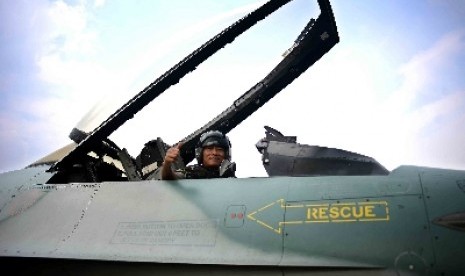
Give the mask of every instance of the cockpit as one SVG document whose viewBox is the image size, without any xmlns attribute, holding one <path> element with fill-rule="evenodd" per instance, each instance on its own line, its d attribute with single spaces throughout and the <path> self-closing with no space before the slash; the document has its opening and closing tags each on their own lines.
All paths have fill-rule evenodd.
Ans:
<svg viewBox="0 0 465 276">
<path fill-rule="evenodd" d="M 151 179 L 158 179 L 157 169 L 161 167 L 165 153 L 170 146 L 159 137 L 145 143 L 139 154 L 134 157 L 129 154 L 126 148 L 121 148 L 109 138 L 111 134 L 167 89 L 176 84 L 187 74 L 196 69 L 200 64 L 257 23 L 290 1 L 277 1 L 271 0 L 232 24 L 176 64 L 118 109 L 99 125 L 91 130 L 78 127 L 74 128 L 69 135 L 73 143 L 32 164 L 51 164 L 49 171 L 55 173 L 48 183 L 119 181 L 135 181 Z M 182 139 L 181 160 L 176 166 L 181 168 L 194 159 L 194 148 L 201 134 L 210 130 L 218 130 L 224 133 L 228 133 L 296 79 L 323 56 L 339 42 L 337 27 L 329 1 L 318 0 L 320 12 L 316 19 L 311 18 L 300 32 L 290 48 L 282 55 L 282 60 L 262 79 L 255 84 L 238 98 L 227 108 L 206 124 Z M 341 150 L 296 144 L 296 137 L 285 136 L 271 127 L 265 126 L 266 137 L 259 140 L 255 147 L 262 155 L 262 162 L 269 176 L 359 175 L 376 174 L 388 174 L 388 171 L 372 158 Z"/>
</svg>

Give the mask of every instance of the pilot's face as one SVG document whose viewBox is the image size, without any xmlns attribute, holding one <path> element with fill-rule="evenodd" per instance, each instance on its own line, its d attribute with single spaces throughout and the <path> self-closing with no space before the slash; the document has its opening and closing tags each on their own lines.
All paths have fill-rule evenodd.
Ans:
<svg viewBox="0 0 465 276">
<path fill-rule="evenodd" d="M 225 152 L 223 148 L 216 146 L 208 146 L 203 148 L 203 166 L 209 168 L 219 167 L 223 161 L 225 157 Z"/>
</svg>

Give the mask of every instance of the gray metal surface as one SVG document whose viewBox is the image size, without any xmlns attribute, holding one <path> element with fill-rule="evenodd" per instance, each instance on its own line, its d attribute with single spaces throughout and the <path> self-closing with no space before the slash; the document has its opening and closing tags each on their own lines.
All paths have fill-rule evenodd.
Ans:
<svg viewBox="0 0 465 276">
<path fill-rule="evenodd" d="M 126 182 L 82 183 L 51 185 L 36 183 L 11 185 L 14 194 L 1 196 L 0 256 L 17 257 L 134 262 L 180 264 L 257 266 L 286 268 L 293 267 L 352 269 L 382 269 L 378 272 L 386 273 L 386 269 L 394 273 L 405 271 L 415 274 L 456 272 L 464 269 L 462 245 L 465 241 L 464 232 L 430 224 L 433 217 L 465 209 L 464 193 L 455 182 L 465 178 L 465 172 L 409 167 L 400 167 L 387 176 L 280 177 L 264 178 Z M 428 178 L 429 174 L 439 177 L 446 176 L 451 185 L 436 185 L 441 178 Z M 444 201 L 446 196 L 451 204 L 434 205 Z"/>
</svg>

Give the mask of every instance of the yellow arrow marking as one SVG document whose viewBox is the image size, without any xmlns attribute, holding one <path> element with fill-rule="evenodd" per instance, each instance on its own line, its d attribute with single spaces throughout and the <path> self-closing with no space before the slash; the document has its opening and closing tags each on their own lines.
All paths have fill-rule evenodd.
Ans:
<svg viewBox="0 0 465 276">
<path fill-rule="evenodd" d="M 275 204 L 279 204 L 281 208 L 284 208 L 284 200 L 282 199 L 280 199 L 267 205 L 247 215 L 247 219 L 248 218 L 253 221 L 255 221 L 259 224 L 279 234 L 281 234 L 281 222 L 278 223 L 278 229 L 276 229 L 268 224 L 262 221 L 255 218 L 254 215 L 258 214 L 257 213 L 269 208 L 275 205 Z"/>
<path fill-rule="evenodd" d="M 319 204 L 285 203 L 284 199 L 280 199 L 248 214 L 247 218 L 258 223 L 260 225 L 281 235 L 284 224 L 285 225 L 298 225 L 314 223 L 330 223 L 359 222 L 388 221 L 390 220 L 388 203 L 387 201 L 359 202 L 327 203 Z M 282 221 L 277 221 L 277 228 L 273 227 L 271 224 L 257 218 L 256 215 L 274 206 L 276 205 L 280 208 L 287 210 L 286 213 L 291 212 L 291 210 L 306 209 L 305 212 L 300 214 L 299 216 L 305 215 L 305 219 Z"/>
</svg>

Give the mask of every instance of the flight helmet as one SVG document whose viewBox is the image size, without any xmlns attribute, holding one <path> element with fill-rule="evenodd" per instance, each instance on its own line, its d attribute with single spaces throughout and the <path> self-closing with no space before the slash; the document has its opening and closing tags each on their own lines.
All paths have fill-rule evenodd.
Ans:
<svg viewBox="0 0 465 276">
<path fill-rule="evenodd" d="M 225 152 L 225 159 L 231 161 L 231 144 L 229 138 L 221 132 L 217 130 L 212 130 L 206 132 L 201 135 L 198 143 L 195 149 L 195 157 L 199 165 L 203 162 L 202 158 L 203 148 L 209 146 L 217 146 L 223 148 Z"/>
</svg>

